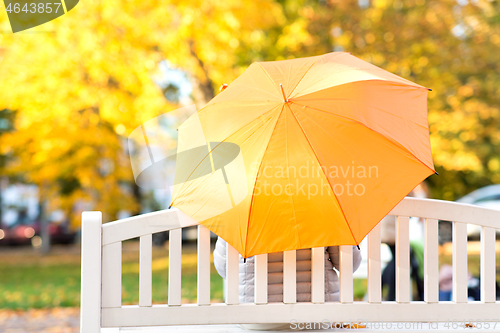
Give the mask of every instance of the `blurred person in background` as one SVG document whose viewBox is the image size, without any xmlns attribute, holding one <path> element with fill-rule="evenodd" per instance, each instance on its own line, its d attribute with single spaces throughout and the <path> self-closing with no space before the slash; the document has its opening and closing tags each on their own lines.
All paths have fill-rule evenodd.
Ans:
<svg viewBox="0 0 500 333">
<path fill-rule="evenodd" d="M 411 278 L 416 282 L 417 290 L 417 300 L 423 300 L 424 291 L 423 278 L 424 274 L 423 269 L 424 248 L 423 239 L 423 223 L 422 219 L 410 220 L 410 264 Z M 396 247 L 395 243 L 396 233 L 396 217 L 388 215 L 381 220 L 381 242 L 387 244 L 391 251 L 392 258 L 385 268 L 382 274 L 382 288 L 387 285 L 388 291 L 385 301 L 395 301 L 396 285 L 395 275 L 396 267 Z M 408 194 L 407 197 L 424 198 L 428 198 L 428 189 L 424 181 Z"/>
</svg>

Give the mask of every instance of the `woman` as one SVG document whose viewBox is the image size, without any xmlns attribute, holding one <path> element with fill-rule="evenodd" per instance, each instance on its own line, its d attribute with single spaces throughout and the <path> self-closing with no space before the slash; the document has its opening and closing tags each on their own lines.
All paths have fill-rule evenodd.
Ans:
<svg viewBox="0 0 500 333">
<path fill-rule="evenodd" d="M 297 302 L 311 302 L 311 249 L 302 249 L 296 251 L 296 280 Z M 325 302 L 339 301 L 339 281 L 337 273 L 334 269 L 339 270 L 339 247 L 325 247 L 324 259 L 325 267 Z M 268 302 L 283 302 L 283 252 L 268 254 Z M 248 303 L 254 301 L 254 257 L 248 257 L 245 262 L 240 254 L 239 259 L 239 303 Z M 214 261 L 215 267 L 221 277 L 226 279 L 226 253 L 227 243 L 219 237 L 214 252 Z M 254 329 L 265 330 L 290 328 L 290 324 L 259 324 L 257 325 L 240 325 L 247 329 Z M 361 262 L 361 253 L 357 246 L 353 246 L 353 272 L 357 269 Z"/>
</svg>

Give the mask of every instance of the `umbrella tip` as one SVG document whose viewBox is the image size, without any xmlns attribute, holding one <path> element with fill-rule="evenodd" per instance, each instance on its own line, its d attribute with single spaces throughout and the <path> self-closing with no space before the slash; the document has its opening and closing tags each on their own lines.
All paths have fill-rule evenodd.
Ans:
<svg viewBox="0 0 500 333">
<path fill-rule="evenodd" d="M 281 89 L 282 94 L 284 102 L 287 103 L 288 101 L 288 100 L 284 91 L 283 85 L 280 83 L 279 85 Z"/>
<path fill-rule="evenodd" d="M 359 245 L 356 245 L 358 249 L 359 251 L 360 249 Z"/>
<path fill-rule="evenodd" d="M 439 175 L 440 174 L 436 171 L 435 170 L 435 175 Z"/>
<path fill-rule="evenodd" d="M 169 205 L 168 209 L 172 209 L 170 208 L 173 206 Z"/>
<path fill-rule="evenodd" d="M 228 84 L 224 84 L 226 83 L 222 84 L 220 88 L 219 87 L 219 92 L 221 92 L 227 88 L 228 86 Z"/>
<path fill-rule="evenodd" d="M 432 91 L 432 89 L 430 88 L 428 88 L 428 91 Z"/>
</svg>

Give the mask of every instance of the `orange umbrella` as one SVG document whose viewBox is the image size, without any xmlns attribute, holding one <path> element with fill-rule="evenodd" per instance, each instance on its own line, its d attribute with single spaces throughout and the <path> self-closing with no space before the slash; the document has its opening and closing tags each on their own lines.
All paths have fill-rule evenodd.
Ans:
<svg viewBox="0 0 500 333">
<path fill-rule="evenodd" d="M 176 173 L 172 204 L 197 220 L 229 243 L 245 257 L 258 254 L 321 246 L 358 245 L 371 229 L 407 194 L 434 171 L 429 136 L 427 114 L 427 89 L 388 72 L 346 53 L 330 53 L 320 56 L 280 61 L 254 63 L 238 78 L 179 128 L 179 151 L 185 152 L 194 147 L 208 147 L 203 154 L 178 154 Z"/>
</svg>

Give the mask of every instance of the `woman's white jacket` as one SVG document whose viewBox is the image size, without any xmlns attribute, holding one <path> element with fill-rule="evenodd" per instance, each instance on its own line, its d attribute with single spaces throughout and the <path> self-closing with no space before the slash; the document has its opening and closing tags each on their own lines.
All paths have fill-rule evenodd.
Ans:
<svg viewBox="0 0 500 333">
<path fill-rule="evenodd" d="M 296 251 L 296 274 L 297 302 L 311 302 L 311 249 L 302 249 Z M 325 265 L 325 301 L 330 302 L 339 300 L 339 281 L 337 272 L 339 268 L 339 247 L 325 247 L 324 261 Z M 268 302 L 283 302 L 283 253 L 268 253 Z M 239 254 L 239 303 L 246 303 L 254 301 L 254 257 L 248 257 L 245 263 L 243 259 Z M 226 277 L 226 253 L 227 243 L 219 237 L 214 252 L 214 261 L 215 267 L 219 274 L 225 279 Z M 357 269 L 361 262 L 361 255 L 359 249 L 353 245 L 353 272 Z"/>
</svg>

